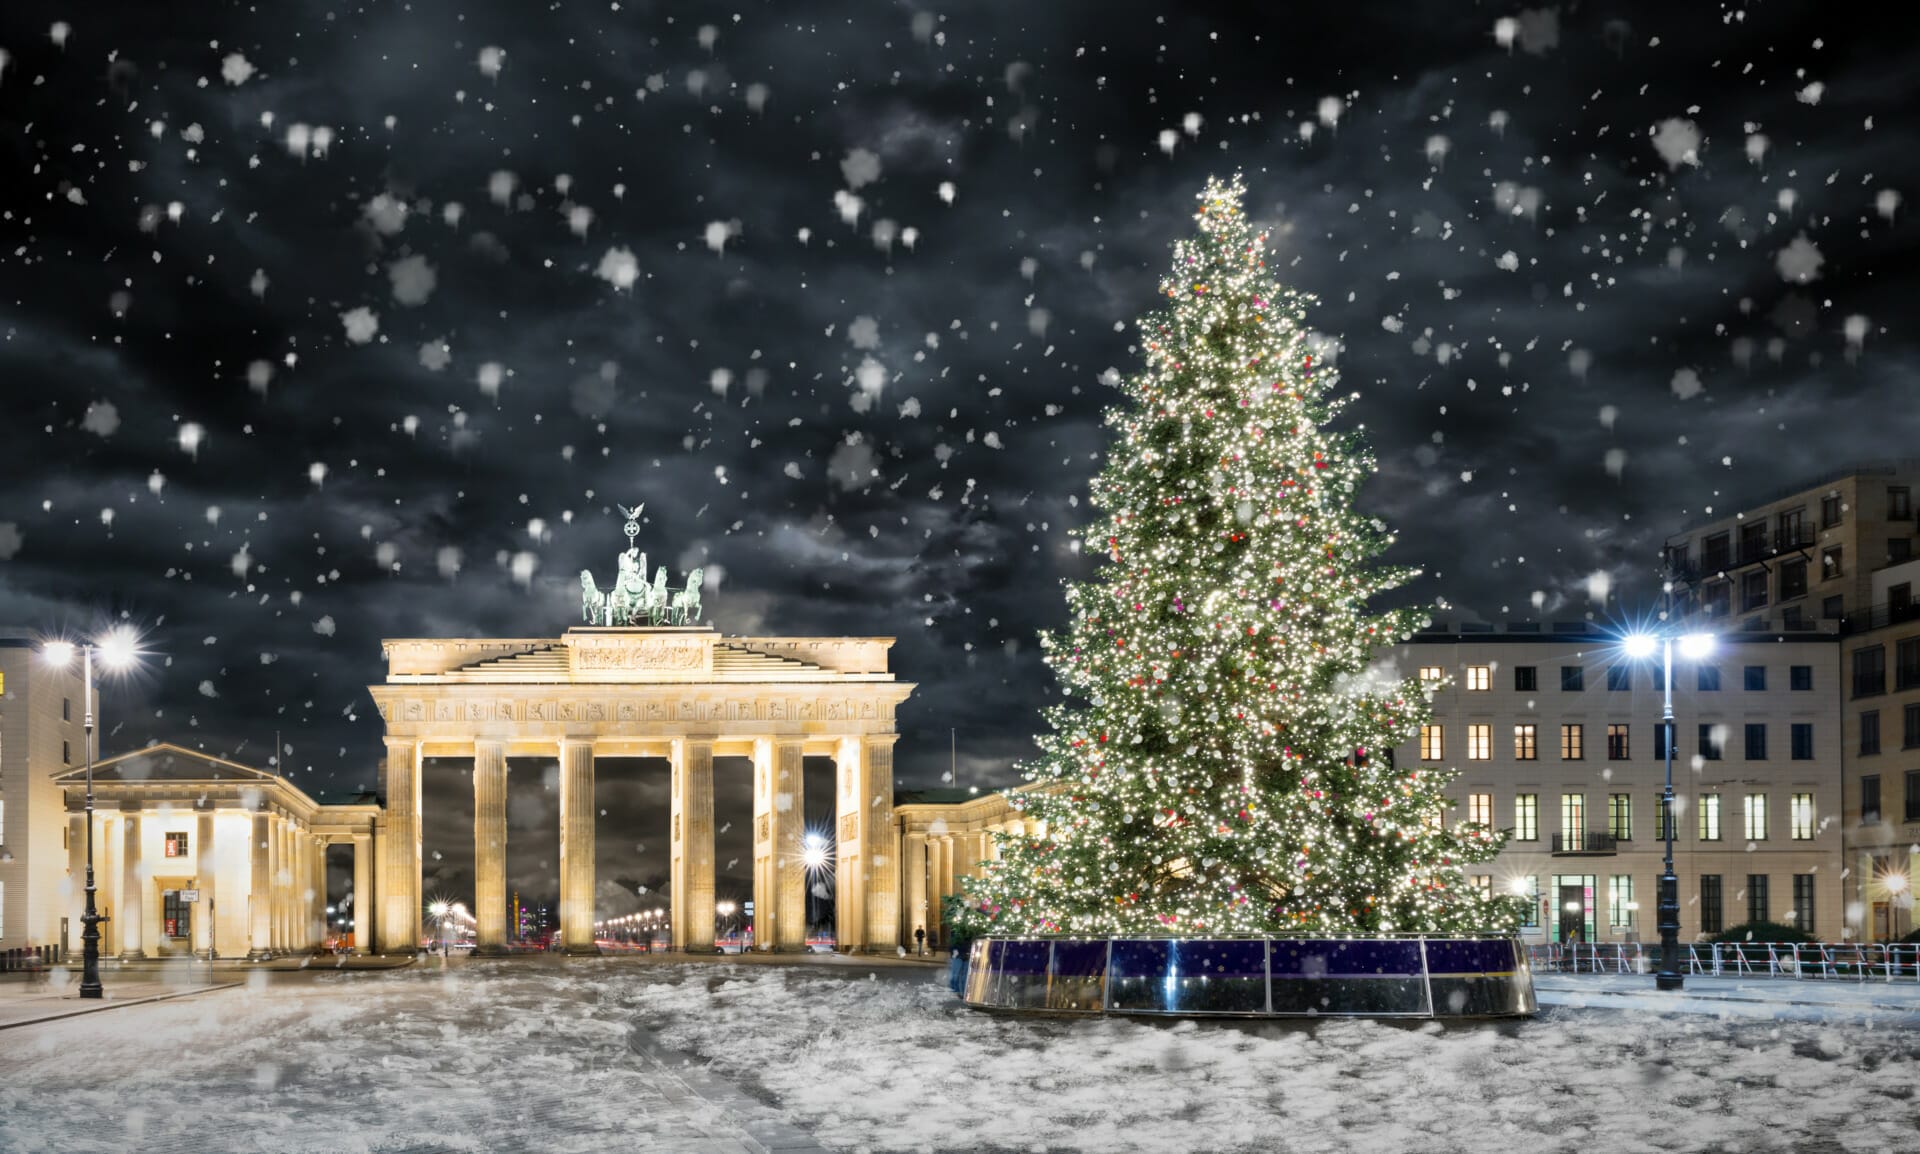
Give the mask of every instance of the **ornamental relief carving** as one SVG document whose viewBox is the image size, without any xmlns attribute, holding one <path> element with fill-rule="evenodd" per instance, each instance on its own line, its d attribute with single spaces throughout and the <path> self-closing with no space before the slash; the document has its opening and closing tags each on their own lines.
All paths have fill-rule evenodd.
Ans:
<svg viewBox="0 0 1920 1154">
<path fill-rule="evenodd" d="M 839 844 L 844 847 L 853 847 L 857 844 L 858 826 L 857 814 L 849 813 L 841 816 L 839 824 Z"/>
<path fill-rule="evenodd" d="M 755 841 L 759 843 L 769 842 L 771 838 L 771 828 L 770 815 L 766 814 L 758 815 Z"/>
<path fill-rule="evenodd" d="M 552 721 L 555 717 L 555 705 L 552 701 L 533 700 L 528 703 L 527 716 L 529 721 Z"/>
<path fill-rule="evenodd" d="M 645 705 L 647 721 L 664 721 L 667 717 L 667 707 L 664 702 L 656 701 L 650 701 Z"/>
<path fill-rule="evenodd" d="M 435 721 L 457 721 L 456 703 L 449 700 L 440 700 L 435 703 Z"/>
<path fill-rule="evenodd" d="M 676 671 L 700 669 L 705 665 L 707 647 L 703 642 L 655 638 L 624 646 L 576 646 L 571 649 L 574 667 L 584 670 L 657 670 Z"/>
<path fill-rule="evenodd" d="M 503 699 L 496 702 L 496 716 L 501 720 L 511 721 L 516 719 L 515 705 L 513 701 Z"/>
</svg>

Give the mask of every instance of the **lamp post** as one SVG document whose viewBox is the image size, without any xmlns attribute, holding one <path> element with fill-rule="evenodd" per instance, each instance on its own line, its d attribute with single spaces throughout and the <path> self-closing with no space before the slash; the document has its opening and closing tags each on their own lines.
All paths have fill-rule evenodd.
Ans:
<svg viewBox="0 0 1920 1154">
<path fill-rule="evenodd" d="M 69 667 L 76 652 L 81 655 L 83 686 L 83 759 L 85 767 L 86 860 L 85 899 L 82 919 L 83 971 L 79 994 L 81 998 L 99 999 L 104 996 L 99 974 L 100 923 L 108 919 L 97 914 L 94 860 L 94 799 L 92 773 L 94 746 L 93 658 L 97 651 L 107 669 L 118 671 L 130 667 L 137 653 L 138 636 L 128 627 L 115 627 L 96 640 L 78 642 L 62 640 L 48 642 L 42 649 L 48 663 L 61 667 Z"/>
<path fill-rule="evenodd" d="M 1665 783 L 1660 814 L 1664 844 L 1664 869 L 1659 881 L 1657 917 L 1661 940 L 1661 965 L 1656 977 L 1656 988 L 1660 990 L 1680 990 L 1685 985 L 1679 962 L 1679 912 L 1678 881 L 1673 865 L 1674 813 L 1673 763 L 1675 736 L 1672 696 L 1672 675 L 1674 636 L 1669 633 L 1656 637 L 1644 632 L 1627 637 L 1624 646 L 1629 656 L 1648 657 L 1658 645 L 1663 655 L 1663 724 L 1665 736 Z M 1692 633 L 1680 637 L 1683 656 L 1698 660 L 1712 650 L 1713 638 L 1710 634 Z"/>
</svg>

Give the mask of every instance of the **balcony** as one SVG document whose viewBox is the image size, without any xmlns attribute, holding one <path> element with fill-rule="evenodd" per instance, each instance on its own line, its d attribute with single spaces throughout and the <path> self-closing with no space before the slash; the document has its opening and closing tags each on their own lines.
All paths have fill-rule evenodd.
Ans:
<svg viewBox="0 0 1920 1154">
<path fill-rule="evenodd" d="M 1789 528 L 1777 529 L 1770 534 L 1759 534 L 1724 547 L 1703 551 L 1699 561 L 1685 560 L 1670 550 L 1666 567 L 1667 574 L 1678 583 L 1695 584 L 1706 578 L 1768 560 L 1780 555 L 1814 547 L 1816 534 L 1810 525 L 1802 524 Z"/>
<path fill-rule="evenodd" d="M 1883 603 L 1845 615 L 1843 619 L 1843 631 L 1850 634 L 1865 632 L 1910 621 L 1920 620 L 1920 603 L 1909 602 L 1905 603 Z"/>
<path fill-rule="evenodd" d="M 1578 856 L 1613 855 L 1617 853 L 1617 840 L 1613 834 L 1591 831 L 1581 834 L 1570 835 L 1557 833 L 1551 836 L 1551 855 L 1556 856 Z"/>
</svg>

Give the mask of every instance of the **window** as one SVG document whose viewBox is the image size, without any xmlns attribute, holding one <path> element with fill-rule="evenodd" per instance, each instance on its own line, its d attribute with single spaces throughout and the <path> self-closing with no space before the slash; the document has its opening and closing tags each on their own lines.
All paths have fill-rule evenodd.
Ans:
<svg viewBox="0 0 1920 1154">
<path fill-rule="evenodd" d="M 1912 519 L 1912 512 L 1910 488 L 1905 486 L 1890 486 L 1887 491 L 1888 497 L 1888 520 L 1903 520 Z"/>
<path fill-rule="evenodd" d="M 1746 665 L 1743 671 L 1743 682 L 1745 691 L 1765 691 L 1767 687 L 1766 666 L 1762 665 Z"/>
<path fill-rule="evenodd" d="M 1513 841 L 1538 841 L 1538 801 L 1537 794 L 1531 793 L 1516 794 L 1515 805 L 1515 815 Z"/>
<path fill-rule="evenodd" d="M 1467 756 L 1469 760 L 1489 760 L 1491 755 L 1491 724 L 1468 724 L 1468 746 Z"/>
<path fill-rule="evenodd" d="M 1519 760 L 1537 760 L 1536 737 L 1536 725 L 1531 723 L 1517 724 L 1513 727 L 1514 759 Z"/>
<path fill-rule="evenodd" d="M 1678 839 L 1677 825 L 1674 820 L 1674 809 L 1666 804 L 1664 793 L 1655 795 L 1654 804 L 1655 813 L 1659 816 L 1661 828 L 1658 836 L 1662 840 Z"/>
<path fill-rule="evenodd" d="M 1493 794 L 1485 792 L 1470 794 L 1468 798 L 1468 822 L 1491 827 L 1493 822 Z"/>
<path fill-rule="evenodd" d="M 1920 822 L 1920 771 L 1907 771 L 1904 775 L 1904 822 Z"/>
<path fill-rule="evenodd" d="M 1664 720 L 1653 727 L 1653 758 L 1660 761 L 1664 761 L 1668 755 L 1667 751 L 1669 732 L 1669 725 Z"/>
<path fill-rule="evenodd" d="M 1813 723 L 1791 723 L 1791 760 L 1812 760 L 1814 756 L 1813 749 Z"/>
<path fill-rule="evenodd" d="M 1876 645 L 1855 651 L 1853 655 L 1853 680 L 1852 697 L 1857 698 L 1885 693 L 1885 646 Z"/>
<path fill-rule="evenodd" d="M 1739 532 L 1739 561 L 1744 563 L 1759 559 L 1764 555 L 1768 538 L 1767 527 L 1763 521 L 1753 521 L 1741 525 Z"/>
<path fill-rule="evenodd" d="M 1578 723 L 1563 723 L 1560 728 L 1561 756 L 1563 760 L 1582 760 L 1584 756 L 1583 749 L 1583 725 Z"/>
<path fill-rule="evenodd" d="M 1920 686 L 1920 638 L 1911 638 L 1897 643 L 1895 664 L 1896 672 L 1895 688 L 1903 690 Z"/>
<path fill-rule="evenodd" d="M 1881 751 L 1879 716 L 1878 710 L 1871 710 L 1860 713 L 1860 731 L 1859 754 L 1864 755 L 1878 755 Z"/>
<path fill-rule="evenodd" d="M 1790 669 L 1790 691 L 1812 691 L 1812 665 L 1792 665 Z"/>
<path fill-rule="evenodd" d="M 1745 746 L 1745 756 L 1748 761 L 1767 760 L 1767 727 L 1765 723 L 1747 723 L 1744 728 Z"/>
<path fill-rule="evenodd" d="M 1584 794 L 1576 793 L 1562 794 L 1560 821 L 1565 846 L 1569 849 L 1579 849 L 1583 847 L 1586 824 L 1584 814 Z"/>
<path fill-rule="evenodd" d="M 1784 549 L 1791 548 L 1801 543 L 1806 526 L 1805 507 L 1804 506 L 1782 512 L 1777 515 L 1776 542 L 1777 548 Z"/>
<path fill-rule="evenodd" d="M 1768 575 L 1765 568 L 1751 570 L 1741 576 L 1742 590 L 1741 598 L 1742 612 L 1748 612 L 1765 606 L 1768 601 Z"/>
<path fill-rule="evenodd" d="M 1880 775 L 1862 775 L 1861 780 L 1861 825 L 1879 824 L 1881 814 Z"/>
<path fill-rule="evenodd" d="M 1609 723 L 1607 729 L 1608 758 L 1614 761 L 1629 759 L 1629 725 L 1625 723 Z"/>
<path fill-rule="evenodd" d="M 1887 559 L 1890 564 L 1898 564 L 1912 559 L 1912 542 L 1911 538 L 1903 536 L 1887 539 Z"/>
<path fill-rule="evenodd" d="M 1561 666 L 1561 685 L 1563 691 L 1584 691 L 1584 668 L 1580 666 Z"/>
<path fill-rule="evenodd" d="M 1698 753 L 1701 758 L 1707 760 L 1721 760 L 1726 735 L 1724 726 L 1711 723 L 1701 723 L 1698 727 Z"/>
<path fill-rule="evenodd" d="M 1729 533 L 1721 532 L 1704 538 L 1702 545 L 1702 567 L 1710 572 L 1725 569 L 1731 562 L 1731 542 Z"/>
<path fill-rule="evenodd" d="M 1747 922 L 1756 923 L 1769 920 L 1769 875 L 1747 875 Z"/>
<path fill-rule="evenodd" d="M 69 740 L 63 740 L 61 744 L 62 746 L 62 763 L 71 766 L 72 762 L 70 744 Z"/>
<path fill-rule="evenodd" d="M 1804 560 L 1782 561 L 1779 567 L 1779 597 L 1782 601 L 1805 596 L 1808 591 L 1808 563 Z"/>
<path fill-rule="evenodd" d="M 1623 666 L 1614 666 L 1607 669 L 1607 687 L 1609 691 L 1627 691 L 1631 689 L 1630 681 L 1631 671 L 1629 667 Z"/>
<path fill-rule="evenodd" d="M 1699 839 L 1706 841 L 1721 841 L 1721 797 L 1717 794 L 1704 794 L 1698 799 L 1699 813 Z"/>
<path fill-rule="evenodd" d="M 1444 726 L 1440 724 L 1429 724 L 1420 726 L 1420 739 L 1421 757 L 1423 761 L 1438 761 L 1444 758 Z"/>
<path fill-rule="evenodd" d="M 1719 691 L 1721 687 L 1721 672 L 1718 666 L 1703 664 L 1697 667 L 1697 690 L 1702 691 Z"/>
<path fill-rule="evenodd" d="M 1832 494 L 1822 498 L 1821 505 L 1821 520 L 1823 528 L 1830 528 L 1840 524 L 1842 515 L 1842 498 L 1837 494 Z"/>
<path fill-rule="evenodd" d="M 1419 681 L 1424 682 L 1440 682 L 1443 677 L 1443 671 L 1441 667 L 1435 666 L 1424 666 L 1419 668 Z"/>
<path fill-rule="evenodd" d="M 1812 840 L 1814 833 L 1814 795 L 1809 792 L 1799 792 L 1792 795 L 1790 810 L 1791 837 L 1795 840 Z"/>
<path fill-rule="evenodd" d="M 1796 874 L 1792 876 L 1793 894 L 1793 915 L 1795 927 L 1809 934 L 1814 933 L 1814 874 Z"/>
<path fill-rule="evenodd" d="M 1823 549 L 1821 556 L 1821 580 L 1827 580 L 1843 576 L 1843 548 L 1836 546 Z"/>
<path fill-rule="evenodd" d="M 1844 596 L 1835 595 L 1824 598 L 1822 602 L 1822 618 L 1830 620 L 1841 620 L 1844 616 Z"/>
<path fill-rule="evenodd" d="M 1766 793 L 1748 793 L 1745 798 L 1744 822 L 1746 840 L 1752 841 L 1768 840 L 1767 797 Z"/>
<path fill-rule="evenodd" d="M 1540 901 L 1539 896 L 1539 880 L 1537 874 L 1519 880 L 1515 887 L 1516 893 L 1525 900 L 1525 909 L 1521 924 L 1529 928 L 1537 928 L 1539 924 Z"/>
<path fill-rule="evenodd" d="M 1708 934 L 1719 933 L 1725 928 L 1723 922 L 1721 876 L 1716 874 L 1703 874 L 1700 878 L 1700 932 Z"/>
<path fill-rule="evenodd" d="M 1649 670 L 1652 689 L 1657 692 L 1664 692 L 1667 687 L 1666 671 L 1663 665 L 1655 665 Z"/>
<path fill-rule="evenodd" d="M 1631 841 L 1633 837 L 1631 795 L 1624 793 L 1610 793 L 1608 801 L 1608 834 L 1618 841 Z"/>
<path fill-rule="evenodd" d="M 165 890 L 163 896 L 162 934 L 166 937 L 177 939 L 189 939 L 191 935 L 191 904 L 180 900 L 180 890 Z"/>
<path fill-rule="evenodd" d="M 1514 666 L 1514 690 L 1522 692 L 1532 692 L 1537 690 L 1537 666 Z"/>
<path fill-rule="evenodd" d="M 71 722 L 71 702 L 70 698 L 63 698 L 62 703 L 62 719 L 67 722 Z"/>
<path fill-rule="evenodd" d="M 1636 906 L 1633 895 L 1633 878 L 1631 874 L 1621 875 L 1610 875 L 1608 896 L 1609 924 L 1614 928 L 1631 927 L 1634 923 L 1634 913 Z"/>
<path fill-rule="evenodd" d="M 1702 592 L 1702 610 L 1705 615 L 1710 616 L 1724 617 L 1729 615 L 1731 603 L 1731 582 L 1722 580 L 1709 583 Z"/>
<path fill-rule="evenodd" d="M 184 832 L 170 832 L 164 835 L 164 847 L 163 856 L 167 858 L 175 858 L 188 856 L 189 850 L 189 841 L 188 834 Z"/>
<path fill-rule="evenodd" d="M 1490 691 L 1490 666 L 1467 666 L 1466 689 L 1470 691 Z"/>
<path fill-rule="evenodd" d="M 1903 748 L 1910 749 L 1920 745 L 1920 704 L 1909 704 L 1903 707 Z"/>
</svg>

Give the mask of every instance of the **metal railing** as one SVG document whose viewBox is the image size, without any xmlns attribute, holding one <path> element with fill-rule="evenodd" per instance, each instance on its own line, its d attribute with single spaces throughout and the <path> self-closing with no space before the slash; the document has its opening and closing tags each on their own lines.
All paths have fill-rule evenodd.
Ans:
<svg viewBox="0 0 1920 1154">
<path fill-rule="evenodd" d="M 1695 943 L 1684 946 L 1686 973 L 1695 976 L 1793 978 L 1808 980 L 1920 980 L 1920 943 L 1749 943 Z M 1659 970 L 1659 943 L 1589 943 L 1569 942 L 1529 945 L 1529 961 L 1537 972 L 1651 974 Z"/>
<path fill-rule="evenodd" d="M 1566 834 L 1556 833 L 1551 836 L 1551 853 L 1563 855 L 1583 854 L 1590 855 L 1613 854 L 1617 852 L 1617 838 L 1611 833 L 1591 831 L 1582 833 Z"/>
</svg>

